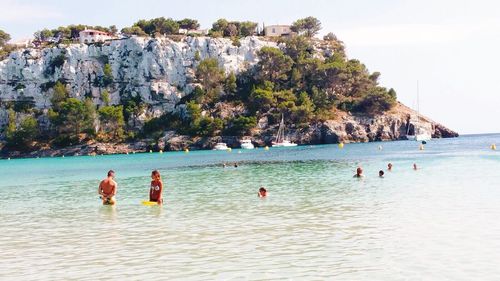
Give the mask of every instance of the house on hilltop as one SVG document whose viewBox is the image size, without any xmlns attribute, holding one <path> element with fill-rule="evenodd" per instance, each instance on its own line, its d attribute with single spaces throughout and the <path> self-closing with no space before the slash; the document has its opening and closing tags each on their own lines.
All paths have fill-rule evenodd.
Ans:
<svg viewBox="0 0 500 281">
<path fill-rule="evenodd" d="M 264 28 L 264 32 L 265 36 L 276 36 L 274 37 L 281 36 L 287 36 L 292 34 L 291 26 L 289 25 L 272 25 L 268 26 L 265 26 Z"/>
<path fill-rule="evenodd" d="M 90 29 L 86 29 L 79 32 L 79 39 L 81 43 L 90 43 L 103 42 L 114 38 L 113 36 L 106 32 Z"/>
</svg>

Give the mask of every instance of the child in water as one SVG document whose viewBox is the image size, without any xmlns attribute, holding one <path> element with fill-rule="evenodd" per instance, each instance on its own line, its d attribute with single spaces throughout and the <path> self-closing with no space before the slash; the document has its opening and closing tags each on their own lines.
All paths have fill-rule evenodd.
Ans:
<svg viewBox="0 0 500 281">
<path fill-rule="evenodd" d="M 258 192 L 258 197 L 261 198 L 267 197 L 267 192 L 266 188 L 262 187 L 261 186 Z"/>
<path fill-rule="evenodd" d="M 379 172 L 379 177 L 382 178 L 384 177 L 384 172 L 385 171 L 381 170 Z"/>
<path fill-rule="evenodd" d="M 152 178 L 149 196 L 149 201 L 152 202 L 157 202 L 157 204 L 162 204 L 163 202 L 162 195 L 163 187 L 163 183 L 161 179 L 161 176 L 158 170 L 154 170 L 153 172 L 152 170 L 151 178 Z"/>
</svg>

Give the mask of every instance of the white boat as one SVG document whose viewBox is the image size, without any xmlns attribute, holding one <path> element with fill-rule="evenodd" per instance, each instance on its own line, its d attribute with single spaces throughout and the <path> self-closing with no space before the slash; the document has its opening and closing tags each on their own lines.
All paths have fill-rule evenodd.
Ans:
<svg viewBox="0 0 500 281">
<path fill-rule="evenodd" d="M 246 140 L 241 140 L 240 142 L 242 150 L 243 149 L 253 149 L 255 148 L 251 141 L 252 140 L 244 139 Z"/>
<path fill-rule="evenodd" d="M 226 144 L 227 143 L 217 143 L 213 149 L 214 150 L 227 150 L 229 149 Z"/>
<path fill-rule="evenodd" d="M 272 147 L 290 147 L 297 146 L 297 144 L 292 142 L 289 140 L 285 138 L 285 129 L 284 118 L 282 114 L 282 118 L 279 127 L 278 132 L 275 139 L 272 143 Z"/>
<path fill-rule="evenodd" d="M 417 117 L 414 128 L 414 133 L 413 135 L 409 135 L 410 126 L 410 122 L 408 122 L 407 130 L 407 134 L 406 136 L 408 140 L 422 141 L 426 141 L 431 139 L 432 138 L 431 133 L 429 133 L 426 129 L 421 126 L 420 127 L 419 102 L 419 84 L 417 80 Z"/>
</svg>

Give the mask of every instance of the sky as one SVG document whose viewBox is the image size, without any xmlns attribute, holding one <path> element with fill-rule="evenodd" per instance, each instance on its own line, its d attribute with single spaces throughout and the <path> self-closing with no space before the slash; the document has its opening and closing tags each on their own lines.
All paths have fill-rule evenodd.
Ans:
<svg viewBox="0 0 500 281">
<path fill-rule="evenodd" d="M 275 24 L 289 24 L 297 19 L 309 16 L 317 17 L 322 23 L 321 35 L 332 32 L 345 43 L 349 58 L 359 59 L 372 71 L 382 72 L 380 81 L 383 86 L 395 88 L 400 101 L 411 107 L 416 107 L 416 85 L 419 80 L 420 98 L 419 108 L 422 114 L 462 134 L 500 132 L 500 73 L 498 69 L 500 62 L 500 1 L 474 0 L 416 0 L 412 1 L 400 0 L 257 0 L 249 1 L 231 0 L 172 0 L 163 1 L 145 0 L 71 1 L 49 0 L 42 1 L 24 0 L 0 0 L 0 29 L 10 33 L 14 41 L 29 37 L 37 30 L 44 28 L 55 28 L 62 25 L 81 24 L 109 26 L 114 24 L 119 28 L 132 25 L 137 20 L 163 16 L 181 19 L 186 17 L 198 19 L 203 28 L 209 28 L 219 17 L 231 20 L 249 20 L 268 25 Z"/>
</svg>

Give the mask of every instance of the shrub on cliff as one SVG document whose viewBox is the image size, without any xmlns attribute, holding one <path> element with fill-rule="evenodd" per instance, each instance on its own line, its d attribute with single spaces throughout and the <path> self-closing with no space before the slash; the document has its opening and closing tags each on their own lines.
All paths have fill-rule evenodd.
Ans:
<svg viewBox="0 0 500 281">
<path fill-rule="evenodd" d="M 9 111 L 9 123 L 7 127 L 6 133 L 7 147 L 13 149 L 23 151 L 27 151 L 32 149 L 32 145 L 34 141 L 38 138 L 39 134 L 39 128 L 37 120 L 34 117 L 30 116 L 25 117 L 21 122 L 17 128 L 15 122 L 15 114 Z"/>
<path fill-rule="evenodd" d="M 226 134 L 238 136 L 247 135 L 251 133 L 251 129 L 255 128 L 257 124 L 257 120 L 255 116 L 246 117 L 244 116 L 240 116 L 229 120 L 229 126 L 226 130 Z"/>
<path fill-rule="evenodd" d="M 200 62 L 196 69 L 196 77 L 203 87 L 206 97 L 202 100 L 205 102 L 210 102 L 217 98 L 217 94 L 222 90 L 222 84 L 224 80 L 225 76 L 224 71 L 219 65 L 217 59 L 213 58 L 207 58 Z"/>
<path fill-rule="evenodd" d="M 9 34 L 4 31 L 0 29 L 0 48 L 4 47 L 10 39 L 11 39 L 10 34 Z"/>
<path fill-rule="evenodd" d="M 125 123 L 123 113 L 123 106 L 104 106 L 98 110 L 100 125 L 99 135 L 99 139 L 103 141 L 112 141 L 119 142 L 124 139 L 124 127 Z"/>
<path fill-rule="evenodd" d="M 248 21 L 241 22 L 235 21 L 229 21 L 225 19 L 220 19 L 212 24 L 212 28 L 209 32 L 211 36 L 216 37 L 242 37 L 249 36 L 255 34 L 257 26 L 257 23 Z"/>
</svg>

